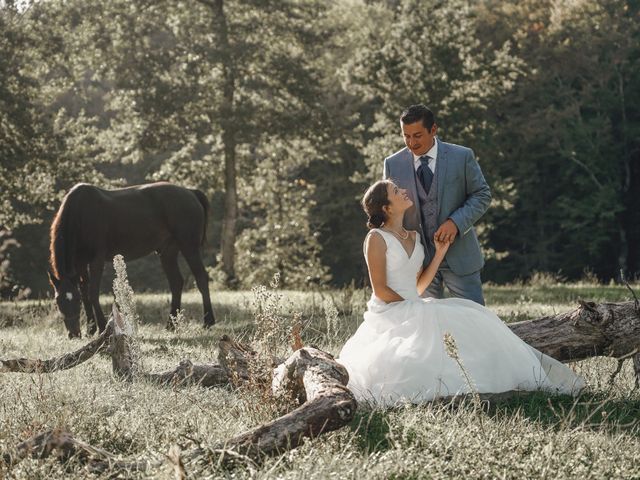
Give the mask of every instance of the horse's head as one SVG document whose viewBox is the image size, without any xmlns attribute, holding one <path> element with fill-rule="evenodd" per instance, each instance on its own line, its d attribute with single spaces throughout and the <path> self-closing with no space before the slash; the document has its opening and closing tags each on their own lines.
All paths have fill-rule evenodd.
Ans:
<svg viewBox="0 0 640 480">
<path fill-rule="evenodd" d="M 55 292 L 55 300 L 58 307 L 64 318 L 65 325 L 69 333 L 69 338 L 77 337 L 81 337 L 80 322 L 80 311 L 81 307 L 80 300 L 81 299 L 79 290 L 77 277 L 66 277 L 59 279 L 49 270 L 49 278 Z"/>
</svg>

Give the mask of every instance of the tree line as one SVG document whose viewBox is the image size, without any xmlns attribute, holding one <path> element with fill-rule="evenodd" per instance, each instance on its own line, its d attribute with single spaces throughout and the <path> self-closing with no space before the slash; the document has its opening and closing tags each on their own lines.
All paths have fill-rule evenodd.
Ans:
<svg viewBox="0 0 640 480">
<path fill-rule="evenodd" d="M 241 289 L 268 282 L 276 271 L 284 288 L 306 288 L 318 285 L 364 284 L 366 278 L 361 249 L 366 224 L 357 202 L 367 185 L 381 176 L 383 158 L 403 146 L 397 117 L 405 106 L 421 102 L 435 110 L 441 139 L 473 148 L 494 194 L 493 204 L 478 228 L 487 259 L 483 279 L 502 283 L 531 277 L 535 272 L 552 272 L 570 280 L 593 274 L 603 281 L 640 274 L 640 1 L 618 0 L 555 2 L 548 0 L 422 0 L 192 0 L 188 1 L 52 0 L 45 2 L 0 1 L 0 287 L 3 296 L 13 296 L 27 288 L 37 293 L 46 290 L 47 228 L 64 193 L 76 182 L 88 182 L 111 188 L 163 179 L 203 190 L 212 202 L 212 217 L 205 252 L 213 281 Z M 156 277 L 150 263 L 140 263 L 139 274 L 151 288 Z"/>
</svg>

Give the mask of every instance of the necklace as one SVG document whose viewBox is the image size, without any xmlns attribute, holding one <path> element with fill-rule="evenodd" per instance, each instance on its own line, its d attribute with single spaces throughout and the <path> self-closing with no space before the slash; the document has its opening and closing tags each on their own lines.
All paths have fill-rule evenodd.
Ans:
<svg viewBox="0 0 640 480">
<path fill-rule="evenodd" d="M 407 235 L 403 236 L 402 236 L 397 232 L 393 230 L 385 228 L 384 230 L 388 231 L 391 233 L 392 233 L 402 240 L 406 240 L 409 236 L 409 233 L 403 226 L 402 229 L 405 233 Z"/>
</svg>

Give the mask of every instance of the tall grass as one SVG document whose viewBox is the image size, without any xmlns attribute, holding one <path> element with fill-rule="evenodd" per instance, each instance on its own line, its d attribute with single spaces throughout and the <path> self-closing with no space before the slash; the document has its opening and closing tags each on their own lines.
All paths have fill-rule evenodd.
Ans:
<svg viewBox="0 0 640 480">
<path fill-rule="evenodd" d="M 317 438 L 257 468 L 245 464 L 230 471 L 214 462 L 186 462 L 185 469 L 192 478 L 640 478 L 640 393 L 635 389 L 632 368 L 626 364 L 612 386 L 608 381 L 616 361 L 598 357 L 574 365 L 590 386 L 579 398 L 532 393 L 480 406 L 481 416 L 473 400 L 456 404 L 438 403 L 381 410 L 362 407 L 349 427 Z M 279 413 L 250 390 L 188 388 L 180 389 L 164 388 L 138 381 L 128 385 L 112 376 L 109 356 L 101 355 L 71 370 L 45 375 L 0 374 L 0 450 L 5 450 L 43 430 L 62 426 L 79 438 L 123 457 L 165 455 L 173 443 L 186 450 L 196 444 L 212 445 L 272 418 Z M 212 295 L 219 324 L 207 331 L 199 325 L 201 308 L 198 291 L 184 294 L 181 326 L 174 332 L 165 331 L 170 295 L 153 294 L 135 295 L 135 307 L 140 320 L 137 339 L 146 371 L 156 371 L 175 366 L 184 357 L 196 362 L 215 362 L 217 339 L 224 333 L 248 342 L 264 339 L 282 355 L 291 347 L 276 344 L 289 341 L 290 327 L 300 320 L 303 340 L 335 354 L 360 323 L 369 292 L 356 289 L 307 292 L 282 291 L 269 287 L 259 292 L 223 292 Z M 62 322 L 50 301 L 0 302 L 0 357 L 50 357 L 80 347 L 87 339 L 67 339 Z M 487 286 L 487 303 L 507 322 L 573 309 L 578 298 L 596 301 L 623 301 L 631 298 L 625 287 L 586 284 Z M 0 478 L 33 479 L 94 477 L 73 461 L 65 467 L 54 459 L 28 459 L 13 467 L 0 466 Z M 172 478 L 172 466 L 168 465 L 146 474 L 130 474 L 134 478 Z M 266 314 L 275 322 L 272 339 L 259 333 Z M 111 297 L 104 297 L 104 307 L 110 307 Z"/>
</svg>

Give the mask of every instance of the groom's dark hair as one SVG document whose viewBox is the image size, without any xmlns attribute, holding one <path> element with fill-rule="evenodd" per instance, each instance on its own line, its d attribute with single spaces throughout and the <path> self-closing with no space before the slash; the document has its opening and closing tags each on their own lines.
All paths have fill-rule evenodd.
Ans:
<svg viewBox="0 0 640 480">
<path fill-rule="evenodd" d="M 402 112 L 400 119 L 403 124 L 412 124 L 421 121 L 425 128 L 430 131 L 435 123 L 435 118 L 433 112 L 423 104 L 418 104 L 416 105 L 412 105 Z"/>
</svg>

